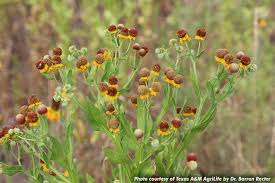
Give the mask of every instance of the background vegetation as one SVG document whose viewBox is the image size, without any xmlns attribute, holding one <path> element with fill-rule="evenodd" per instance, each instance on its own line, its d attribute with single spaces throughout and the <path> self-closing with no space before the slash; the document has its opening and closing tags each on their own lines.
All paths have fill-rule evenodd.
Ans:
<svg viewBox="0 0 275 183">
<path fill-rule="evenodd" d="M 186 28 L 190 33 L 194 33 L 197 27 L 205 27 L 207 31 L 206 53 L 198 66 L 200 78 L 208 77 L 216 66 L 214 59 L 216 48 L 227 47 L 232 53 L 241 50 L 248 50 L 248 54 L 253 58 L 252 62 L 258 64 L 258 72 L 247 81 L 240 84 L 237 93 L 220 106 L 214 124 L 189 147 L 190 151 L 196 152 L 199 158 L 198 162 L 201 174 L 244 174 L 259 175 L 270 174 L 274 177 L 275 159 L 275 87 L 274 82 L 275 60 L 275 2 L 271 0 L 173 0 L 137 0 L 133 1 L 125 0 L 47 0 L 0 0 L 0 124 L 6 124 L 13 121 L 18 107 L 26 102 L 28 96 L 35 93 L 47 104 L 53 95 L 55 86 L 42 77 L 37 71 L 34 65 L 35 61 L 51 49 L 57 46 L 67 49 L 69 45 L 86 46 L 91 54 L 108 43 L 105 38 L 104 30 L 110 23 L 123 23 L 129 27 L 134 26 L 138 28 L 141 35 L 140 42 L 149 46 L 150 54 L 144 63 L 149 66 L 158 61 L 153 50 L 167 43 L 170 38 L 174 38 L 176 30 L 181 27 Z M 75 120 L 76 160 L 82 170 L 94 176 L 100 183 L 102 179 L 102 162 L 104 158 L 101 150 L 110 144 L 105 137 L 93 132 L 91 128 L 87 131 L 86 125 L 80 118 Z M 0 183 L 9 179 L 0 175 Z M 0 150 L 0 160 L 7 158 Z M 58 132 L 58 124 L 52 128 Z"/>
</svg>

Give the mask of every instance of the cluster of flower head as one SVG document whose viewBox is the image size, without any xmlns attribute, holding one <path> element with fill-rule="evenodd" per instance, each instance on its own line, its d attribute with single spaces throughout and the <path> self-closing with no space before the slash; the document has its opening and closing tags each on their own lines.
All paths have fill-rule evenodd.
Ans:
<svg viewBox="0 0 275 183">
<path fill-rule="evenodd" d="M 192 40 L 190 39 L 192 39 L 188 33 L 185 29 L 181 29 L 177 31 L 177 35 L 179 40 L 179 43 L 183 44 L 184 43 L 190 41 Z M 203 28 L 198 28 L 196 32 L 196 34 L 195 39 L 201 41 L 203 41 L 205 39 L 206 35 L 206 30 Z"/>
<path fill-rule="evenodd" d="M 28 101 L 28 105 L 24 105 L 20 107 L 19 111 L 19 115 L 18 113 L 15 118 L 15 122 L 12 125 L 8 126 L 4 126 L 0 132 L 0 144 L 2 144 L 8 140 L 15 137 L 11 135 L 14 134 L 19 130 L 19 131 L 23 131 L 24 128 L 32 128 L 38 126 L 40 122 L 39 118 L 41 117 L 39 116 L 45 116 L 49 119 L 47 120 L 54 122 L 58 122 L 60 119 L 60 114 L 58 110 L 59 110 L 60 102 L 56 102 L 55 100 L 52 101 L 52 105 L 49 107 L 47 107 L 39 101 L 38 97 L 34 95 L 33 95 L 29 97 Z"/>
<path fill-rule="evenodd" d="M 36 62 L 36 67 L 39 71 L 41 73 L 49 73 L 63 67 L 65 65 L 63 64 L 62 63 L 62 58 L 61 60 L 62 53 L 62 49 L 57 47 L 52 50 L 52 55 L 45 55 L 43 59 Z"/>
<path fill-rule="evenodd" d="M 230 53 L 227 49 L 223 48 L 216 50 L 215 60 L 222 65 L 231 73 L 236 73 L 240 71 L 238 70 L 246 71 L 244 70 L 254 71 L 256 66 L 255 64 L 251 64 L 251 60 L 249 56 L 247 55 L 242 51 L 238 51 L 235 55 L 235 56 Z"/>
</svg>

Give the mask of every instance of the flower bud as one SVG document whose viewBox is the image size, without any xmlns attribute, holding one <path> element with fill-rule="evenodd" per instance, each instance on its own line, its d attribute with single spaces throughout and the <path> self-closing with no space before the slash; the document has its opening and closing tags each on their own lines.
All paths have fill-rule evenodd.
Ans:
<svg viewBox="0 0 275 183">
<path fill-rule="evenodd" d="M 223 48 L 219 49 L 216 51 L 216 56 L 219 58 L 224 58 L 225 55 L 229 53 L 229 51 L 227 49 Z"/>
<path fill-rule="evenodd" d="M 46 114 L 47 112 L 48 111 L 46 106 L 42 104 L 38 106 L 37 111 L 40 115 Z"/>
<path fill-rule="evenodd" d="M 15 141 L 11 141 L 10 144 L 11 147 L 13 147 L 17 144 L 16 143 Z"/>
<path fill-rule="evenodd" d="M 175 79 L 173 79 L 176 84 L 182 84 L 184 80 L 184 77 L 182 75 L 178 74 L 173 78 Z M 167 76 L 167 78 L 168 78 L 168 77 Z"/>
<path fill-rule="evenodd" d="M 176 74 L 175 73 L 173 70 L 168 70 L 170 71 L 167 71 L 165 75 L 166 75 L 166 76 L 169 80 L 173 80 Z"/>
<path fill-rule="evenodd" d="M 142 57 L 144 57 L 147 53 L 145 49 L 142 48 L 138 50 L 139 55 Z"/>
<path fill-rule="evenodd" d="M 109 32 L 113 32 L 116 31 L 117 28 L 116 25 L 113 24 L 109 26 L 108 29 Z"/>
<path fill-rule="evenodd" d="M 144 85 L 140 85 L 138 88 L 138 94 L 141 95 L 146 95 L 149 91 L 148 87 Z"/>
<path fill-rule="evenodd" d="M 152 70 L 155 72 L 159 73 L 161 69 L 161 66 L 159 64 L 155 64 L 154 66 L 153 64 Z"/>
<path fill-rule="evenodd" d="M 21 125 L 25 123 L 25 116 L 22 114 L 17 114 L 15 118 L 16 123 L 20 124 Z"/>
<path fill-rule="evenodd" d="M 177 42 L 177 40 L 175 39 L 170 39 L 169 41 L 169 45 L 172 46 L 174 46 Z"/>
<path fill-rule="evenodd" d="M 251 60 L 249 56 L 245 55 L 244 54 L 241 58 L 241 60 L 240 60 L 242 65 L 246 66 L 250 64 L 251 62 Z"/>
<path fill-rule="evenodd" d="M 142 138 L 144 134 L 143 130 L 139 129 L 136 129 L 134 132 L 134 134 L 137 139 L 138 140 Z"/>
<path fill-rule="evenodd" d="M 249 67 L 249 71 L 252 72 L 256 72 L 258 68 L 256 64 L 251 64 Z"/>
<path fill-rule="evenodd" d="M 197 169 L 198 166 L 196 161 L 189 161 L 187 164 L 188 168 L 193 171 Z"/>
<path fill-rule="evenodd" d="M 113 76 L 111 76 L 108 81 L 110 85 L 117 85 L 118 84 L 118 80 L 117 77 Z"/>
<path fill-rule="evenodd" d="M 112 120 L 109 120 L 107 124 L 108 126 L 108 128 L 113 129 L 117 129 L 119 126 L 119 121 L 115 119 L 110 119 Z"/>
<path fill-rule="evenodd" d="M 187 158 L 186 156 L 187 162 L 192 161 L 197 161 L 197 155 L 194 153 L 188 153 Z"/>
<path fill-rule="evenodd" d="M 99 88 L 100 92 L 106 92 L 108 89 L 108 84 L 104 83 L 106 82 L 102 82 L 100 83 L 99 84 Z"/>
<path fill-rule="evenodd" d="M 234 57 L 229 53 L 225 55 L 224 58 L 225 62 L 228 64 L 229 64 L 233 63 L 234 59 Z"/>
</svg>

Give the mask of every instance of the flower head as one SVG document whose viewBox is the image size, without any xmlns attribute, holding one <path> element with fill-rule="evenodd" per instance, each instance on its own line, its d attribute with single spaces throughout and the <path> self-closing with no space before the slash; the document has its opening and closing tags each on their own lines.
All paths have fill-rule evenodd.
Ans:
<svg viewBox="0 0 275 183">
<path fill-rule="evenodd" d="M 160 91 L 161 87 L 161 84 L 158 82 L 153 82 L 150 88 L 149 87 L 150 95 L 153 96 L 157 96 Z"/>
<path fill-rule="evenodd" d="M 248 67 L 251 62 L 251 60 L 249 56 L 245 55 L 244 54 L 241 58 L 240 63 L 241 61 L 240 66 L 240 67 L 245 69 L 248 68 Z"/>
<path fill-rule="evenodd" d="M 149 69 L 144 67 L 144 68 L 141 69 L 139 73 L 140 79 L 142 80 L 146 80 L 146 81 L 150 79 L 150 70 Z"/>
<path fill-rule="evenodd" d="M 163 80 L 169 84 L 174 85 L 174 78 L 176 75 L 175 71 L 172 69 L 168 68 L 169 69 L 166 69 L 164 78 L 165 79 Z"/>
<path fill-rule="evenodd" d="M 99 89 L 102 94 L 107 94 L 108 86 L 108 84 L 104 82 L 100 82 L 102 83 L 99 83 Z"/>
<path fill-rule="evenodd" d="M 122 38 L 123 39 L 127 40 L 131 39 L 129 35 L 129 29 L 127 27 L 123 26 L 124 27 L 120 27 L 120 31 L 118 35 L 118 37 Z"/>
<path fill-rule="evenodd" d="M 149 96 L 149 88 L 148 87 L 144 85 L 140 85 L 138 88 L 138 93 L 141 100 L 144 100 L 148 98 Z"/>
<path fill-rule="evenodd" d="M 152 75 L 158 76 L 160 72 L 161 68 L 162 67 L 158 64 L 154 64 L 156 65 L 153 65 L 151 72 Z"/>
<path fill-rule="evenodd" d="M 117 28 L 116 25 L 113 24 L 108 27 L 108 31 L 112 34 L 115 34 L 117 32 Z"/>
<path fill-rule="evenodd" d="M 238 51 L 236 54 L 236 58 L 239 60 L 241 60 L 241 57 L 245 55 L 246 54 L 242 51 Z"/>
<path fill-rule="evenodd" d="M 206 30 L 204 28 L 201 28 L 197 29 L 197 30 L 195 38 L 196 40 L 200 40 L 201 41 L 205 39 L 206 34 Z"/>
<path fill-rule="evenodd" d="M 182 125 L 182 123 L 180 119 L 178 118 L 174 118 L 174 120 L 173 118 L 171 122 L 173 129 L 179 129 Z"/>
<path fill-rule="evenodd" d="M 116 88 L 118 87 L 118 81 L 117 77 L 113 76 L 111 76 L 108 81 L 109 85 Z"/>
<path fill-rule="evenodd" d="M 129 30 L 129 35 L 130 39 L 135 39 L 135 38 L 138 34 L 138 32 L 136 28 L 132 28 L 130 29 Z"/>
<path fill-rule="evenodd" d="M 88 61 L 86 57 L 80 57 L 77 61 L 76 65 L 78 70 L 82 72 L 86 71 L 89 67 L 89 65 Z"/>
<path fill-rule="evenodd" d="M 113 101 L 118 99 L 119 94 L 116 88 L 114 87 L 110 87 L 112 86 L 108 87 L 107 91 L 106 96 L 109 101 Z"/>
<path fill-rule="evenodd" d="M 107 122 L 107 127 L 108 125 L 109 131 L 110 131 L 114 133 L 119 133 L 120 131 L 119 125 L 120 127 L 120 122 L 116 119 L 112 119 Z"/>
<path fill-rule="evenodd" d="M 61 102 L 59 101 L 54 100 L 56 99 L 52 99 L 52 101 L 51 106 L 47 108 L 47 119 L 48 117 L 49 121 L 54 122 L 59 122 L 60 120 L 60 112 L 59 110 Z"/>
<path fill-rule="evenodd" d="M 180 86 L 183 82 L 184 81 L 184 77 L 182 75 L 178 74 L 174 76 L 172 85 L 177 88 L 180 88 Z"/>
<path fill-rule="evenodd" d="M 26 121 L 25 115 L 21 114 L 17 114 L 15 118 L 16 123 L 20 125 L 24 125 Z"/>
<path fill-rule="evenodd" d="M 130 99 L 131 103 L 135 106 L 137 105 L 137 100 L 138 96 L 135 94 L 131 96 Z"/>
<path fill-rule="evenodd" d="M 139 56 L 143 57 L 146 56 L 149 50 L 147 47 L 141 47 L 138 51 Z"/>
<path fill-rule="evenodd" d="M 107 106 L 106 116 L 107 115 L 112 115 L 117 112 L 116 111 L 116 110 L 113 104 L 109 103 Z"/>
<path fill-rule="evenodd" d="M 49 67 L 44 60 L 40 60 L 35 63 L 37 64 L 35 64 L 37 69 L 38 69 L 40 73 L 46 73 L 48 71 Z"/>
<path fill-rule="evenodd" d="M 163 121 L 159 124 L 158 129 L 158 134 L 162 136 L 166 136 L 170 134 L 171 133 L 170 128 L 169 122 L 168 124 L 166 121 Z"/>
<path fill-rule="evenodd" d="M 179 42 L 182 44 L 186 42 L 186 41 L 190 41 L 191 39 L 191 38 L 188 33 L 185 29 L 181 29 L 177 31 L 177 35 L 179 39 Z"/>
<path fill-rule="evenodd" d="M 29 108 L 31 108 L 35 106 L 41 105 L 43 103 L 41 102 L 40 102 L 38 97 L 36 95 L 32 95 L 28 98 L 28 102 Z"/>
<path fill-rule="evenodd" d="M 94 59 L 93 63 L 96 67 L 101 68 L 104 62 L 104 55 L 102 53 L 98 53 L 97 55 L 96 53 L 95 61 Z"/>
<path fill-rule="evenodd" d="M 220 49 L 219 48 L 216 52 L 215 60 L 220 63 L 223 64 L 224 64 L 225 61 L 224 60 L 225 54 L 226 56 L 229 52 L 227 49 L 223 48 Z"/>
<path fill-rule="evenodd" d="M 34 127 L 38 125 L 39 124 L 39 120 L 38 115 L 34 112 L 28 112 L 27 115 L 26 120 L 27 118 L 27 122 L 28 122 L 30 127 Z"/>
<path fill-rule="evenodd" d="M 132 47 L 134 50 L 138 51 L 141 47 L 142 46 L 138 43 L 134 43 Z"/>
<path fill-rule="evenodd" d="M 184 110 L 183 116 L 186 117 L 192 116 L 191 117 L 195 115 L 196 114 L 196 110 L 198 109 L 194 108 L 193 108 L 189 106 L 186 106 Z"/>
<path fill-rule="evenodd" d="M 225 55 L 224 58 L 224 66 L 227 67 L 232 63 L 234 62 L 234 56 L 229 53 Z"/>
<path fill-rule="evenodd" d="M 58 47 L 57 47 L 53 49 L 53 55 L 60 56 L 62 55 L 62 49 Z"/>
</svg>

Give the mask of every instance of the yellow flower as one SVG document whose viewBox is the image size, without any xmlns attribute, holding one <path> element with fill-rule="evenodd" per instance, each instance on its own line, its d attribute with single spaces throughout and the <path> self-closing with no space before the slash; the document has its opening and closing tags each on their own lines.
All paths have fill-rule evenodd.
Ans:
<svg viewBox="0 0 275 183">
<path fill-rule="evenodd" d="M 206 33 L 205 29 L 203 28 L 199 28 L 198 30 L 197 28 L 197 33 L 195 37 L 196 40 L 203 41 L 205 39 Z"/>
<path fill-rule="evenodd" d="M 89 68 L 90 64 L 88 63 L 87 63 L 84 65 L 79 66 L 78 71 L 83 72 L 87 70 Z"/>
<path fill-rule="evenodd" d="M 119 95 L 119 93 L 116 88 L 112 87 L 108 87 L 107 92 L 108 93 L 104 96 L 108 99 L 107 100 L 111 102 L 118 99 Z"/>
<path fill-rule="evenodd" d="M 149 94 L 144 94 L 146 95 L 140 95 L 140 99 L 143 100 L 147 99 L 149 96 Z"/>
<path fill-rule="evenodd" d="M 32 127 L 30 128 L 38 126 L 40 123 L 39 119 L 38 121 L 33 123 L 29 123 L 29 127 Z"/>
<path fill-rule="evenodd" d="M 65 177 L 69 177 L 69 173 L 66 169 L 63 174 Z"/>
<path fill-rule="evenodd" d="M 49 121 L 54 122 L 59 122 L 60 120 L 60 112 L 57 110 L 55 110 L 50 107 L 48 107 L 47 117 Z"/>
<path fill-rule="evenodd" d="M 191 38 L 187 33 L 184 37 L 179 39 L 179 41 L 182 45 L 183 44 L 187 41 L 191 41 Z"/>
<path fill-rule="evenodd" d="M 174 80 L 173 79 L 169 79 L 165 76 L 164 75 L 163 80 L 169 84 L 174 85 Z"/>
<path fill-rule="evenodd" d="M 93 62 L 93 66 L 94 65 L 98 68 L 102 68 L 103 64 L 104 63 L 99 63 L 94 60 Z"/>
<path fill-rule="evenodd" d="M 105 50 L 103 54 L 104 60 L 107 61 L 111 60 L 112 58 L 111 54 L 106 50 Z"/>
<path fill-rule="evenodd" d="M 40 165 L 43 171 L 47 173 L 49 173 L 49 170 L 46 165 L 43 161 L 40 161 Z"/>
<path fill-rule="evenodd" d="M 159 125 L 158 130 L 158 134 L 161 136 L 166 136 L 170 134 L 171 133 L 170 126 L 166 121 L 162 121 Z"/>
</svg>

